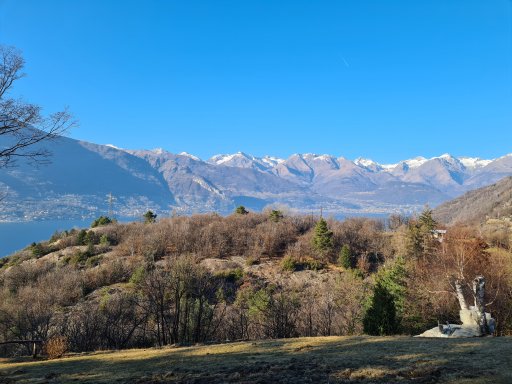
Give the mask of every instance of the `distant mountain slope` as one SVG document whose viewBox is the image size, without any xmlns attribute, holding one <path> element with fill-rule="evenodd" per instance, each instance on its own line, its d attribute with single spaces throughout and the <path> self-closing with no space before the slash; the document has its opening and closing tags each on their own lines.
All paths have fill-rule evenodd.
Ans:
<svg viewBox="0 0 512 384">
<path fill-rule="evenodd" d="M 226 211 L 231 210 L 236 201 L 246 201 L 245 205 L 253 209 L 259 209 L 273 201 L 288 198 L 299 199 L 308 193 L 305 189 L 287 180 L 281 178 L 271 173 L 263 172 L 257 167 L 247 166 L 229 166 L 202 161 L 187 154 L 178 155 L 159 150 L 155 151 L 141 150 L 128 152 L 145 160 L 150 164 L 160 173 L 175 196 L 179 205 L 183 208 L 197 211 L 214 210 Z"/>
<path fill-rule="evenodd" d="M 444 203 L 434 209 L 434 217 L 441 222 L 448 224 L 452 224 L 458 222 L 481 223 L 485 222 L 488 218 L 500 218 L 512 216 L 512 177 L 506 177 L 496 183 L 489 186 L 470 191 L 455 199 Z"/>
<path fill-rule="evenodd" d="M 175 200 L 164 179 L 153 167 L 145 161 L 124 151 L 107 146 L 93 144 L 62 137 L 45 145 L 52 151 L 51 164 L 37 166 L 21 161 L 13 167 L 0 169 L 0 189 L 7 192 L 6 198 L 0 204 L 0 219 L 14 220 L 18 219 L 76 218 L 82 216 L 91 216 L 108 213 L 107 193 L 115 195 L 114 208 L 122 216 L 131 212 L 140 212 L 149 207 L 158 206 L 168 206 L 174 204 Z"/>
<path fill-rule="evenodd" d="M 117 216 L 139 216 L 143 210 L 151 209 L 164 216 L 175 210 L 181 213 L 211 212 L 228 213 L 241 204 L 253 210 L 259 210 L 270 204 L 284 204 L 294 210 L 308 212 L 322 208 L 327 215 L 384 215 L 398 212 L 409 213 L 421 210 L 424 205 L 436 206 L 469 190 L 491 184 L 504 177 L 512 175 L 512 154 L 493 160 L 464 157 L 457 158 L 447 154 L 429 159 L 422 157 L 401 161 L 395 164 L 381 164 L 366 158 L 351 160 L 326 154 L 295 154 L 286 159 L 269 156 L 259 157 L 241 152 L 214 156 L 206 161 L 185 152 L 174 154 L 161 149 L 149 150 L 124 150 L 111 145 L 100 145 L 64 138 L 46 144 L 53 153 L 50 165 L 38 167 L 19 162 L 17 167 L 0 169 L 0 197 L 7 192 L 7 197 L 0 200 L 0 221 L 90 217 L 108 213 L 107 194 L 112 193 L 115 198 L 113 210 Z M 0 137 L 0 149 L 5 143 L 5 137 Z"/>
</svg>

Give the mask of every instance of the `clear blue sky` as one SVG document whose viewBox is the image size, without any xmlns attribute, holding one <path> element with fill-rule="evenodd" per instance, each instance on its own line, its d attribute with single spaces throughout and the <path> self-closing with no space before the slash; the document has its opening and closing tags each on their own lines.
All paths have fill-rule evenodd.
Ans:
<svg viewBox="0 0 512 384">
<path fill-rule="evenodd" d="M 250 1 L 141 0 L 137 1 L 91 0 L 0 0 L 0 43 L 19 47 L 23 52 L 28 76 L 17 84 L 17 93 L 53 112 L 68 104 L 82 124 L 70 137 L 128 148 L 164 148 L 173 152 L 186 151 L 205 158 L 217 153 L 228 153 L 240 150 L 257 155 L 270 154 L 285 157 L 298 152 L 328 153 L 349 158 L 364 156 L 382 162 L 391 162 L 418 155 L 435 156 L 447 152 L 457 155 L 493 157 L 512 152 L 512 0 L 424 0 Z"/>
</svg>

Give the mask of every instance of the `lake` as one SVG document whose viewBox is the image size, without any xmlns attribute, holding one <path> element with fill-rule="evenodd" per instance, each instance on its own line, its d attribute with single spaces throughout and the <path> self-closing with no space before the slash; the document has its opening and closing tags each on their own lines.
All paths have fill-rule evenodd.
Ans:
<svg viewBox="0 0 512 384">
<path fill-rule="evenodd" d="M 87 219 L 83 220 L 55 220 L 14 223 L 0 223 L 0 258 L 9 255 L 16 251 L 24 248 L 33 242 L 37 242 L 49 239 L 56 230 L 60 231 L 67 230 L 74 228 L 88 228 L 94 219 Z"/>
</svg>

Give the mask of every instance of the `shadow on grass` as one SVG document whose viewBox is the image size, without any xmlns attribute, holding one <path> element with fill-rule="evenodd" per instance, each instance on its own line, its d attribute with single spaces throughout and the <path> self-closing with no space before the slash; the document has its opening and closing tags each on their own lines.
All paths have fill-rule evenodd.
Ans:
<svg viewBox="0 0 512 384">
<path fill-rule="evenodd" d="M 9 361 L 3 361 L 5 367 L 0 366 L 0 383 L 19 382 L 161 383 L 365 383 L 512 383 L 512 340 L 508 338 L 452 339 L 424 339 L 404 337 L 324 337 L 237 343 L 195 347 L 120 351 L 115 353 L 101 353 L 76 356 L 60 360 L 9 364 Z"/>
</svg>

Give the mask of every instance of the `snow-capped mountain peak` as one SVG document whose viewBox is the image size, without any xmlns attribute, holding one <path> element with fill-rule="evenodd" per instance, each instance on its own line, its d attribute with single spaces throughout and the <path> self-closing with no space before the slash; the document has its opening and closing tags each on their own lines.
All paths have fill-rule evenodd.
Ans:
<svg viewBox="0 0 512 384">
<path fill-rule="evenodd" d="M 229 167 L 252 168 L 257 169 L 261 171 L 266 171 L 275 167 L 284 160 L 275 157 L 267 156 L 260 158 L 240 151 L 233 154 L 222 154 L 216 155 L 210 158 L 207 162 L 211 164 L 229 166 Z"/>
<path fill-rule="evenodd" d="M 429 160 L 424 157 L 420 156 L 417 157 L 412 159 L 410 159 L 403 161 L 409 168 L 413 168 L 418 167 L 422 165 L 428 161 Z"/>
<path fill-rule="evenodd" d="M 376 165 L 380 166 L 380 164 L 379 164 L 374 161 L 373 160 L 360 157 L 359 157 L 353 161 L 357 165 L 364 166 L 362 167 L 376 166 Z"/>
<path fill-rule="evenodd" d="M 209 160 L 209 162 L 214 163 L 219 165 L 233 161 L 235 159 L 243 159 L 252 160 L 252 156 L 249 156 L 244 153 L 239 151 L 240 152 L 238 152 L 234 154 L 220 154 L 212 156 Z"/>
<path fill-rule="evenodd" d="M 164 149 L 160 147 L 159 148 L 155 148 L 149 151 L 151 152 L 158 155 L 161 155 L 165 153 L 167 153 L 169 152 Z"/>
<path fill-rule="evenodd" d="M 487 160 L 476 157 L 460 157 L 459 160 L 466 168 L 471 169 L 476 169 L 481 168 L 487 165 L 493 161 L 494 160 Z"/>
<path fill-rule="evenodd" d="M 108 147 L 119 150 L 123 150 L 123 148 L 118 147 L 112 144 L 105 144 L 106 147 Z"/>
<path fill-rule="evenodd" d="M 201 161 L 201 159 L 196 156 L 193 155 L 186 152 L 182 152 L 180 153 L 179 154 L 179 155 L 188 157 L 192 159 L 197 161 Z"/>
<path fill-rule="evenodd" d="M 266 155 L 262 158 L 261 157 L 261 161 L 270 166 L 273 167 L 285 161 L 284 159 L 279 158 Z"/>
</svg>

